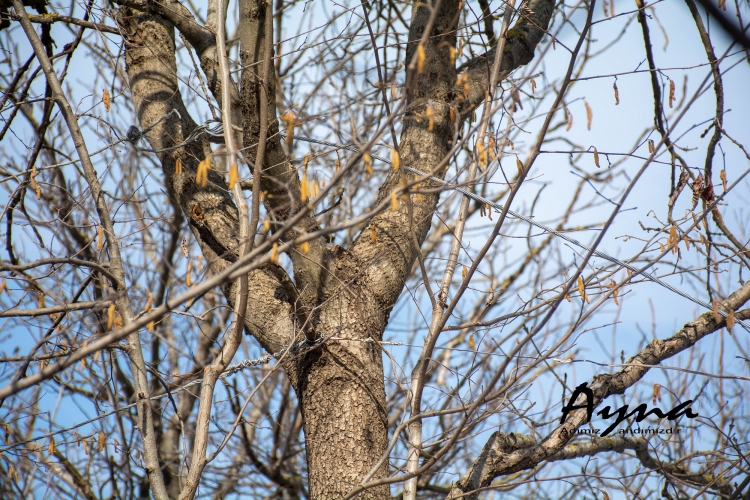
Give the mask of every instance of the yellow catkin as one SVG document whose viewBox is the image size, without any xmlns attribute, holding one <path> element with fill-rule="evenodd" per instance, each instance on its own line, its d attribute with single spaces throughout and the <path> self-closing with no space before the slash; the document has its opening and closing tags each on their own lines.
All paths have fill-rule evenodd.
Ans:
<svg viewBox="0 0 750 500">
<path fill-rule="evenodd" d="M 585 285 L 582 276 L 579 276 L 577 281 L 577 285 L 579 293 L 580 293 L 581 297 L 585 299 Z"/>
<path fill-rule="evenodd" d="M 532 90 L 532 94 L 536 93 L 535 92 L 536 85 L 537 85 L 534 79 L 530 79 L 531 88 Z"/>
<path fill-rule="evenodd" d="M 151 309 L 154 297 L 152 293 L 150 291 L 148 294 L 148 298 L 145 306 L 144 309 L 145 312 L 149 312 Z"/>
<path fill-rule="evenodd" d="M 473 333 L 471 333 L 468 338 L 468 344 L 471 350 L 476 351 L 476 346 L 474 337 Z"/>
<path fill-rule="evenodd" d="M 197 170 L 196 177 L 196 184 L 202 187 L 206 187 L 208 180 L 208 172 L 210 168 L 210 157 L 208 157 L 199 163 Z"/>
<path fill-rule="evenodd" d="M 519 174 L 519 175 L 523 173 L 524 167 L 524 166 L 521 160 L 516 155 L 516 163 Z"/>
<path fill-rule="evenodd" d="M 400 166 L 400 156 L 397 150 L 394 148 L 391 153 L 391 159 L 392 167 L 394 170 L 398 170 Z"/>
<path fill-rule="evenodd" d="M 456 60 L 456 56 L 457 52 L 455 48 L 454 47 L 450 47 L 449 49 L 450 59 L 451 65 L 454 65 Z"/>
<path fill-rule="evenodd" d="M 480 168 L 484 168 L 487 163 L 487 152 L 482 139 L 482 141 L 477 142 L 477 152 L 478 160 Z"/>
<path fill-rule="evenodd" d="M 278 263 L 279 254 L 278 245 L 276 242 L 274 242 L 272 248 L 270 259 L 272 263 Z"/>
<path fill-rule="evenodd" d="M 451 106 L 449 111 L 451 123 L 455 123 L 456 119 L 456 113 L 455 109 Z"/>
<path fill-rule="evenodd" d="M 424 65 L 426 57 L 424 48 L 422 44 L 420 43 L 417 48 L 417 73 L 422 74 L 424 70 Z"/>
<path fill-rule="evenodd" d="M 391 95 L 392 99 L 397 99 L 398 97 L 397 87 L 395 82 L 392 82 L 391 89 Z"/>
<path fill-rule="evenodd" d="M 233 188 L 238 179 L 238 164 L 235 162 L 233 162 L 230 167 L 229 172 L 229 189 Z"/>
<path fill-rule="evenodd" d="M 304 242 L 300 244 L 300 248 L 302 251 L 302 252 L 306 254 L 309 253 L 309 242 Z"/>
<path fill-rule="evenodd" d="M 427 117 L 428 121 L 428 129 L 429 131 L 433 131 L 434 127 L 434 120 L 435 114 L 434 110 L 432 106 L 428 106 L 427 111 L 426 109 L 425 116 Z"/>
<path fill-rule="evenodd" d="M 102 226 L 98 226 L 98 231 L 97 246 L 96 245 L 97 251 L 101 250 L 103 246 L 103 239 L 104 241 L 103 235 L 104 235 Z"/>
<path fill-rule="evenodd" d="M 584 101 L 585 109 L 586 107 L 587 119 L 587 130 L 591 130 L 593 115 L 593 111 L 591 107 L 588 103 L 588 102 Z"/>
<path fill-rule="evenodd" d="M 102 96 L 102 102 L 104 103 L 106 111 L 109 112 L 111 103 L 110 94 L 108 90 L 104 88 Z"/>
<path fill-rule="evenodd" d="M 181 175 L 183 172 L 182 160 L 178 157 L 175 162 L 175 175 Z"/>
<path fill-rule="evenodd" d="M 395 189 L 391 194 L 391 210 L 395 212 L 398 208 L 398 200 Z"/>
<path fill-rule="evenodd" d="M 153 333 L 154 329 L 154 321 L 152 321 L 147 324 L 147 329 L 149 333 Z"/>
<path fill-rule="evenodd" d="M 309 197 L 309 185 L 306 172 L 305 174 L 304 172 L 301 179 L 301 199 L 304 203 Z"/>
<path fill-rule="evenodd" d="M 303 165 L 305 170 L 307 170 L 310 158 L 309 155 L 309 153 L 306 153 L 304 157 Z"/>
<path fill-rule="evenodd" d="M 595 164 L 598 169 L 600 167 L 599 156 L 597 149 L 594 146 L 593 149 L 593 155 Z"/>
<path fill-rule="evenodd" d="M 270 221 L 267 219 L 266 218 L 263 222 L 263 228 L 266 233 L 268 233 L 270 230 Z"/>
<path fill-rule="evenodd" d="M 114 323 L 115 313 L 115 306 L 113 302 L 109 307 L 108 310 L 108 318 L 107 329 L 111 329 Z"/>
<path fill-rule="evenodd" d="M 104 450 L 105 446 L 105 435 L 103 431 L 100 431 L 98 437 L 98 451 L 100 452 Z"/>
<path fill-rule="evenodd" d="M 363 156 L 364 161 L 365 171 L 368 176 L 372 174 L 373 173 L 371 155 L 370 157 L 369 153 L 365 153 Z"/>
<path fill-rule="evenodd" d="M 371 227 L 370 235 L 372 243 L 376 243 L 377 241 L 377 229 L 373 224 Z"/>
</svg>

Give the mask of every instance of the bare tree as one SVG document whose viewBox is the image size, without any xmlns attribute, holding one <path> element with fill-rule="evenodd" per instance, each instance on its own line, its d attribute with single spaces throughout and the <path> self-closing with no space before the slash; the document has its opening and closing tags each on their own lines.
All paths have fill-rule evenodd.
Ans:
<svg viewBox="0 0 750 500">
<path fill-rule="evenodd" d="M 6 0 L 0 5 L 3 80 L 0 185 L 8 195 L 1 212 L 6 250 L 0 265 L 2 371 L 0 489 L 3 498 L 391 498 L 657 498 L 750 498 L 747 385 L 750 251 L 747 125 L 731 108 L 745 108 L 749 55 L 741 44 L 746 5 L 728 6 L 740 25 L 727 40 L 703 8 L 688 0 L 682 5 L 549 0 L 390 2 L 210 0 L 206 6 L 171 0 L 124 0 L 63 4 Z M 675 35 L 665 17 L 691 21 Z"/>
</svg>

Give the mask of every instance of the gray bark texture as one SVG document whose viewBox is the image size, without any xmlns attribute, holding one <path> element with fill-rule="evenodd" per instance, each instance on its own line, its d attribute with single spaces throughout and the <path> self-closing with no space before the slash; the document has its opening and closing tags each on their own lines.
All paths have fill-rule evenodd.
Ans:
<svg viewBox="0 0 750 500">
<path fill-rule="evenodd" d="M 434 194 L 400 196 L 398 210 L 381 212 L 373 217 L 349 248 L 327 246 L 322 237 L 311 241 L 308 253 L 292 249 L 293 276 L 271 263 L 248 275 L 249 298 L 244 327 L 269 353 L 277 352 L 307 334 L 335 336 L 339 340 L 328 342 L 283 366 L 299 399 L 304 424 L 311 499 L 338 499 L 360 484 L 374 466 L 381 463 L 372 480 L 388 476 L 388 460 L 380 460 L 389 444 L 382 354 L 378 344 L 361 340 L 381 340 L 391 310 L 402 291 L 428 232 L 439 198 L 437 189 Z M 456 28 L 459 18 L 459 0 L 441 0 L 434 11 L 417 2 L 413 8 L 406 59 L 407 99 L 399 148 L 402 163 L 442 178 L 447 170 L 447 158 L 462 122 L 483 99 L 488 86 L 490 53 L 466 67 L 471 85 L 468 97 L 456 86 L 457 68 L 450 61 L 450 48 L 456 46 Z M 126 39 L 126 67 L 134 105 L 142 129 L 150 126 L 173 109 L 180 113 L 156 125 L 145 137 L 154 149 L 177 147 L 197 125 L 188 114 L 176 83 L 175 34 L 178 29 L 197 53 L 211 94 L 221 103 L 216 44 L 211 30 L 196 23 L 186 8 L 176 1 L 157 2 L 147 1 L 122 2 L 118 18 Z M 274 77 L 264 83 L 261 72 L 267 28 L 265 4 L 252 0 L 240 0 L 240 34 L 243 67 L 239 91 L 231 90 L 233 123 L 241 124 L 245 158 L 253 158 L 261 128 L 269 126 L 261 183 L 266 211 L 273 216 L 271 230 L 276 231 L 303 206 L 297 172 L 286 156 L 278 136 L 276 98 L 267 98 L 270 125 L 261 122 L 260 93 L 275 96 Z M 208 143 L 196 142 L 158 155 L 170 195 L 178 201 L 213 273 L 221 272 L 237 260 L 239 226 L 237 210 L 222 174 L 212 168 L 205 188 L 194 182 L 198 165 L 209 153 Z M 549 0 L 527 0 L 515 28 L 509 31 L 503 61 L 502 76 L 530 61 L 552 15 L 554 3 Z M 179 443 L 177 423 L 169 421 L 168 438 L 162 439 L 160 451 L 166 477 L 178 475 L 177 450 Z M 394 190 L 415 178 L 401 169 L 392 171 L 380 189 L 378 202 L 386 201 Z M 317 228 L 316 219 L 310 214 L 294 227 L 285 228 L 280 241 L 290 241 Z M 357 498 L 390 498 L 388 485 L 368 489 Z M 230 307 L 235 305 L 237 283 L 226 283 L 222 288 Z M 421 42 L 425 53 L 424 71 L 419 73 L 413 60 Z M 426 120 L 416 119 L 430 107 L 434 112 L 434 128 L 430 131 Z M 165 478 L 171 496 L 180 490 L 176 476 Z M 369 236 L 372 225 L 381 236 L 374 243 Z M 451 107 L 459 111 L 451 122 Z M 178 158 L 183 172 L 175 173 Z"/>
</svg>

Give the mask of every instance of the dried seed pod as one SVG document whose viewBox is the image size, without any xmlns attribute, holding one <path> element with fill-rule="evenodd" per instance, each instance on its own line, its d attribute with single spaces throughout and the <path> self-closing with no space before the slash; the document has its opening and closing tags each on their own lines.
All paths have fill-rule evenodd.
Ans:
<svg viewBox="0 0 750 500">
<path fill-rule="evenodd" d="M 620 101 L 619 97 L 619 93 L 618 88 L 615 81 L 613 84 L 614 94 L 615 100 L 615 104 L 618 105 L 619 105 Z"/>
<path fill-rule="evenodd" d="M 597 168 L 600 168 L 599 155 L 597 150 L 596 147 L 593 147 L 593 155 L 595 164 Z"/>
<path fill-rule="evenodd" d="M 531 88 L 532 90 L 532 94 L 536 93 L 535 92 L 536 85 L 537 85 L 534 79 L 530 79 Z"/>
<path fill-rule="evenodd" d="M 585 109 L 586 107 L 587 119 L 587 130 L 591 130 L 592 121 L 593 117 L 593 112 L 591 106 L 585 101 L 584 100 Z"/>
<path fill-rule="evenodd" d="M 669 90 L 669 107 L 672 108 L 675 100 L 675 85 L 674 80 L 670 79 Z"/>
</svg>

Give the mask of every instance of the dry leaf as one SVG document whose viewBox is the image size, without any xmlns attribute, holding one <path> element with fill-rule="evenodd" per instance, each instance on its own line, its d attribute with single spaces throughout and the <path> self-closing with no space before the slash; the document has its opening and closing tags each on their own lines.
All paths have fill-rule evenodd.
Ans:
<svg viewBox="0 0 750 500">
<path fill-rule="evenodd" d="M 691 250 L 690 249 L 689 239 L 686 232 L 682 239 L 685 245 L 687 251 Z"/>
<path fill-rule="evenodd" d="M 535 93 L 536 83 L 534 79 L 533 78 L 531 79 L 530 80 L 532 90 L 532 94 L 534 94 Z"/>
<path fill-rule="evenodd" d="M 567 122 L 566 131 L 568 131 L 572 128 L 573 122 L 573 116 L 572 114 L 567 107 L 564 107 L 564 110 L 567 117 Z"/>
<path fill-rule="evenodd" d="M 655 145 L 653 140 L 649 139 L 648 142 L 648 149 L 649 153 L 654 153 L 655 151 Z"/>
<path fill-rule="evenodd" d="M 601 490 L 603 497 L 603 499 L 601 500 L 610 500 L 610 498 L 608 494 L 605 490 Z M 614 2 L 614 0 L 612 3 L 613 6 Z"/>
<path fill-rule="evenodd" d="M 579 275 L 577 282 L 577 285 L 579 293 L 582 298 L 585 296 L 585 286 L 583 278 Z"/>
<path fill-rule="evenodd" d="M 424 70 L 424 65 L 426 57 L 424 48 L 422 44 L 420 43 L 417 48 L 417 73 L 422 74 Z"/>
<path fill-rule="evenodd" d="M 614 94 L 615 100 L 615 104 L 618 105 L 619 105 L 620 101 L 619 97 L 619 93 L 618 88 L 615 81 L 613 84 Z"/>
<path fill-rule="evenodd" d="M 683 189 L 688 184 L 689 176 L 686 170 L 682 170 L 676 187 L 671 197 L 670 198 L 668 206 L 674 206 L 678 197 Z"/>
<path fill-rule="evenodd" d="M 591 131 L 592 120 L 593 116 L 593 112 L 591 106 L 585 101 L 584 100 L 585 109 L 586 107 L 587 119 L 587 129 Z"/>
<path fill-rule="evenodd" d="M 468 269 L 466 266 L 462 266 L 462 279 L 464 282 L 467 278 L 469 270 Z"/>
<path fill-rule="evenodd" d="M 4 280 L 0 281 L 0 295 L 4 291 L 9 294 L 7 291 L 7 285 L 6 280 L 2 279 Z"/>
<path fill-rule="evenodd" d="M 694 182 L 692 188 L 693 192 L 692 201 L 692 206 L 691 210 L 694 210 L 697 205 L 699 199 L 700 199 L 704 189 L 703 174 L 699 173 Z"/>
<path fill-rule="evenodd" d="M 521 160 L 516 155 L 516 163 L 518 170 L 520 176 L 523 172 L 524 168 L 524 166 Z"/>
<path fill-rule="evenodd" d="M 186 259 L 189 259 L 190 257 L 187 241 L 185 237 L 183 237 L 181 243 L 181 248 L 182 252 Z"/>
<path fill-rule="evenodd" d="M 105 446 L 105 435 L 103 431 L 100 431 L 98 437 L 98 451 L 100 452 L 104 450 Z"/>
<path fill-rule="evenodd" d="M 52 437 L 51 435 L 50 440 L 48 447 L 48 452 L 51 456 L 52 455 L 54 454 L 56 450 L 55 446 L 54 437 Z"/>
<path fill-rule="evenodd" d="M 660 249 L 662 253 L 664 253 L 666 249 L 664 245 L 660 242 L 659 243 Z"/>
<path fill-rule="evenodd" d="M 707 203 L 711 203 L 714 201 L 715 197 L 712 180 L 709 176 L 704 180 L 705 184 L 704 188 L 700 194 L 702 199 L 704 199 Z"/>
<path fill-rule="evenodd" d="M 102 98 L 102 102 L 104 103 L 106 111 L 109 112 L 111 103 L 109 90 L 105 89 L 104 88 Z"/>
</svg>

